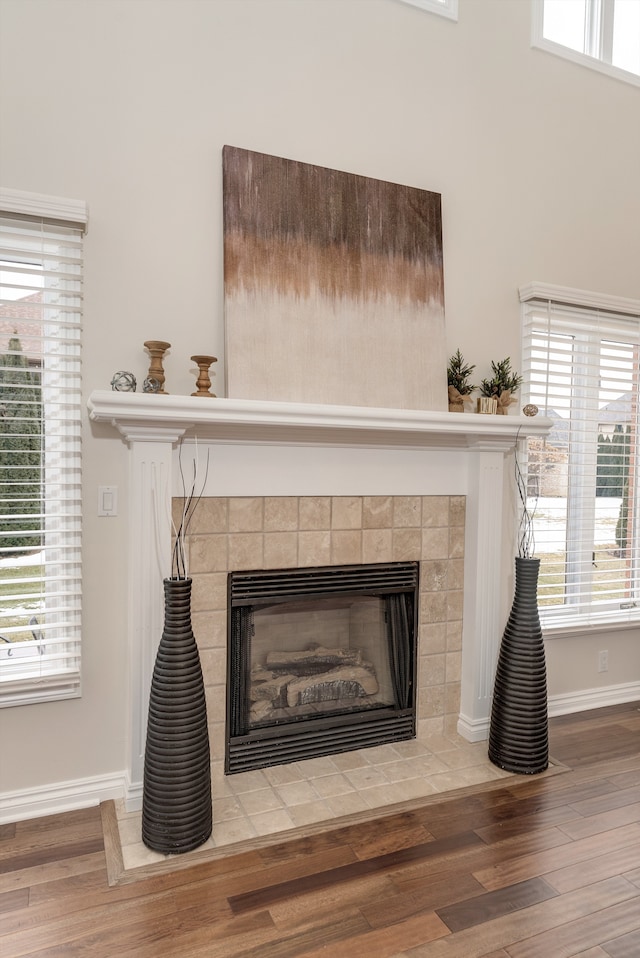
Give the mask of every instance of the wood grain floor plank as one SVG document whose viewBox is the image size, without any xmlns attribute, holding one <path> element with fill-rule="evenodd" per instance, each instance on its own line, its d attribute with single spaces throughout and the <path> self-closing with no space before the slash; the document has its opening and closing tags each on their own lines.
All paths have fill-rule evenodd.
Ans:
<svg viewBox="0 0 640 958">
<path fill-rule="evenodd" d="M 411 891 L 431 876 L 439 875 L 441 881 L 456 881 L 459 874 L 463 871 L 467 871 L 475 877 L 477 871 L 489 870 L 499 863 L 506 863 L 533 855 L 538 855 L 561 846 L 571 846 L 571 840 L 556 828 L 546 828 L 526 835 L 520 835 L 492 845 L 481 844 L 458 852 L 450 856 L 435 866 L 430 863 L 421 862 L 403 868 L 402 873 L 394 876 L 394 881 L 402 891 Z M 524 878 L 537 876 L 526 875 Z"/>
<path fill-rule="evenodd" d="M 559 791 L 547 791 L 548 786 L 541 792 L 539 783 L 537 792 L 524 799 L 515 789 L 516 794 L 492 806 L 486 806 L 478 811 L 455 807 L 445 816 L 431 817 L 427 812 L 423 817 L 424 825 L 433 836 L 438 838 L 457 830 L 472 828 L 485 838 L 485 830 L 488 835 L 487 840 L 492 840 L 491 829 L 503 829 L 508 835 L 512 822 L 515 835 L 521 830 L 526 831 L 526 820 L 548 815 L 550 825 L 556 813 L 561 820 L 579 819 L 582 815 L 573 808 L 574 803 L 582 798 L 618 791 L 615 787 L 607 782 L 603 784 L 590 781 Z"/>
<path fill-rule="evenodd" d="M 289 933 L 311 921 L 332 920 L 336 921 L 343 910 L 358 909 L 368 921 L 370 927 L 375 927 L 371 923 L 369 914 L 365 912 L 365 907 L 376 913 L 384 909 L 389 901 L 398 895 L 392 880 L 388 875 L 375 875 L 348 883 L 331 886 L 305 894 L 296 895 L 277 902 L 269 906 L 269 912 L 275 924 L 285 932 Z"/>
<path fill-rule="evenodd" d="M 39 884 L 65 878 L 71 874 L 81 875 L 101 869 L 106 877 L 106 864 L 105 855 L 102 851 L 70 859 L 66 858 L 61 861 L 51 861 L 44 865 L 39 865 L 17 871 L 8 871 L 5 875 L 0 874 L 0 893 L 27 887 L 33 887 Z"/>
<path fill-rule="evenodd" d="M 482 958 L 493 950 L 505 949 L 511 958 L 516 958 L 514 949 L 541 935 L 548 934 L 545 952 L 533 952 L 530 958 L 560 958 L 560 954 L 552 944 L 554 935 L 564 926 L 574 922 L 578 925 L 589 916 L 617 905 L 635 905 L 635 900 L 630 898 L 629 883 L 618 877 L 550 900 L 462 931 L 426 946 L 407 949 L 407 958 Z M 602 939 L 595 939 L 590 946 Z"/>
<path fill-rule="evenodd" d="M 232 906 L 235 913 L 255 907 L 264 907 L 260 904 L 261 896 L 274 901 L 282 897 L 279 891 L 274 891 L 273 895 L 269 896 L 269 889 L 293 888 L 300 891 L 326 885 L 330 874 L 340 874 L 342 870 L 361 867 L 349 847 L 338 847 L 306 857 L 296 857 L 288 862 L 282 862 L 275 866 L 209 879 L 209 886 L 213 893 L 222 892 L 232 903 L 245 901 L 247 905 Z M 255 904 L 248 903 L 255 900 Z"/>
<path fill-rule="evenodd" d="M 100 810 L 98 806 L 85 809 L 80 809 L 66 813 L 61 823 L 60 816 L 46 816 L 16 823 L 13 837 L 2 838 L 1 845 L 3 858 L 45 848 L 52 844 L 56 846 L 62 845 L 66 842 L 74 842 L 103 838 Z"/>
<path fill-rule="evenodd" d="M 413 918 L 396 925 L 362 934 L 357 937 L 343 938 L 341 944 L 343 949 L 342 954 L 347 958 L 390 958 L 400 950 L 407 951 L 417 944 L 432 943 L 449 934 L 447 927 L 435 914 L 432 913 Z M 285 958 L 328 958 L 328 953 L 323 946 L 316 943 L 315 947 L 307 951 L 295 953 Z M 262 958 L 264 956 L 256 954 L 245 958 Z M 337 958 L 339 953 L 335 952 Z"/>
<path fill-rule="evenodd" d="M 6 874 L 12 871 L 21 871 L 25 869 L 38 868 L 49 863 L 69 859 L 73 859 L 99 852 L 104 852 L 104 844 L 102 836 L 98 838 L 85 840 L 61 846 L 50 845 L 6 857 L 0 863 L 0 874 Z"/>
<path fill-rule="evenodd" d="M 616 904 L 537 935 L 509 946 L 510 958 L 540 958 L 552 955 L 556 958 L 573 958 L 578 950 L 591 946 L 594 941 L 603 942 L 610 939 L 613 927 L 623 937 L 637 932 L 640 926 L 640 897 Z M 607 948 L 603 946 L 606 953 Z"/>
<path fill-rule="evenodd" d="M 177 935 L 159 937 L 152 943 L 143 943 L 135 948 L 118 952 L 118 958 L 197 958 L 234 958 L 250 956 L 265 956 L 271 954 L 287 958 L 299 955 L 302 948 L 307 948 L 310 942 L 324 941 L 328 944 L 339 941 L 344 935 L 357 936 L 359 932 L 368 930 L 364 921 L 356 909 L 343 913 L 340 922 L 310 922 L 295 934 L 285 935 L 273 925 L 267 912 L 255 912 L 233 919 L 232 923 L 202 925 L 196 928 L 181 928 Z"/>
<path fill-rule="evenodd" d="M 317 874 L 273 884 L 251 892 L 230 896 L 229 901 L 234 912 L 240 913 L 248 909 L 267 907 L 272 903 L 290 895 L 295 895 L 363 877 L 371 874 L 398 867 L 417 860 L 434 860 L 455 850 L 472 845 L 480 844 L 480 839 L 471 831 L 445 839 L 430 841 L 421 845 L 397 850 L 377 858 L 354 862 Z"/>
<path fill-rule="evenodd" d="M 54 908 L 50 914 L 45 906 L 33 910 L 29 908 L 19 913 L 13 913 L 9 916 L 12 920 L 0 941 L 2 958 L 17 958 L 48 947 L 64 945 L 70 949 L 76 941 L 113 930 L 115 926 L 122 936 L 127 923 L 145 923 L 147 931 L 165 921 L 168 932 L 176 912 L 166 897 L 157 896 L 139 900 L 131 900 L 78 911 L 62 915 Z"/>
<path fill-rule="evenodd" d="M 558 896 L 558 892 L 540 878 L 534 878 L 516 884 L 464 900 L 436 910 L 438 915 L 452 932 L 472 927 Z"/>
<path fill-rule="evenodd" d="M 635 734 L 633 731 L 618 727 L 612 730 L 612 735 L 603 735 L 601 739 L 594 739 L 587 744 L 580 741 L 579 736 L 575 736 L 567 742 L 567 747 L 575 753 L 572 758 L 572 768 L 578 768 L 584 764 L 590 764 L 599 760 L 611 762 L 617 758 L 624 756 L 625 761 L 629 748 L 633 746 Z"/>
<path fill-rule="evenodd" d="M 127 897 L 136 897 L 136 892 L 131 890 L 129 886 L 121 886 L 111 889 L 108 884 L 105 864 L 100 868 L 73 874 L 67 874 L 62 877 L 51 877 L 39 883 L 30 885 L 30 904 L 34 907 L 50 901 L 58 903 L 58 908 L 62 911 L 76 907 L 78 899 L 81 895 L 83 904 L 88 907 L 111 901 L 117 901 Z"/>
<path fill-rule="evenodd" d="M 533 877 L 540 877 L 567 864 L 574 864 L 598 857 L 608 851 L 622 848 L 631 843 L 637 843 L 640 839 L 640 824 L 636 823 L 570 843 L 569 845 L 546 849 L 542 852 L 528 855 L 497 864 L 473 874 L 489 891 Z"/>
<path fill-rule="evenodd" d="M 615 851 L 550 872 L 545 875 L 545 880 L 561 894 L 602 880 L 617 875 L 622 875 L 629 880 L 627 872 L 635 866 L 640 859 L 640 844 L 634 843 Z"/>
<path fill-rule="evenodd" d="M 609 780 L 620 789 L 631 787 L 635 785 L 640 785 L 640 769 L 635 769 L 609 777 Z"/>
<path fill-rule="evenodd" d="M 626 787 L 616 786 L 615 790 L 597 797 L 586 798 L 572 803 L 580 814 L 586 817 L 595 815 L 601 812 L 609 811 L 622 806 L 637 803 L 640 799 L 640 785 L 636 783 Z"/>
<path fill-rule="evenodd" d="M 575 955 L 575 958 L 608 958 L 607 953 L 603 950 L 601 946 L 596 946 L 585 951 L 581 951 Z"/>
<path fill-rule="evenodd" d="M 640 887 L 640 868 L 637 868 L 630 871 L 624 873 L 624 877 L 638 887 Z"/>
<path fill-rule="evenodd" d="M 605 954 L 613 958 L 637 958 L 640 954 L 640 930 L 635 930 L 629 933 L 604 942 L 602 947 Z"/>
<path fill-rule="evenodd" d="M 486 826 L 474 829 L 487 844 L 498 842 L 510 837 L 530 833 L 533 828 L 560 825 L 582 819 L 571 805 L 558 804 L 548 808 L 528 810 L 523 814 L 517 814 Z"/>
<path fill-rule="evenodd" d="M 411 822 L 398 824 L 384 829 L 378 827 L 372 835 L 362 836 L 357 836 L 349 843 L 356 857 L 361 860 L 372 859 L 404 848 L 426 844 L 434 840 L 434 836 L 426 829 L 424 825 Z"/>
<path fill-rule="evenodd" d="M 147 939 L 138 943 L 132 953 L 137 958 L 173 958 L 177 955 L 193 958 L 204 956 L 208 958 L 232 958 L 237 954 L 256 948 L 268 947 L 270 943 L 278 939 L 279 933 L 267 911 L 252 913 L 228 920 L 216 921 L 214 915 L 208 918 L 205 911 L 187 909 L 179 913 L 180 917 L 178 929 L 156 943 L 152 950 L 147 950 Z"/>
<path fill-rule="evenodd" d="M 392 879 L 393 891 L 382 901 L 365 902 L 359 906 L 372 929 L 397 923 L 422 912 L 434 911 L 456 902 L 484 894 L 485 890 L 467 871 L 459 873 L 453 880 L 449 875 L 443 876 L 440 872 L 432 877 L 427 877 L 419 883 L 415 883 L 409 892 Z"/>
<path fill-rule="evenodd" d="M 184 927 L 185 922 L 182 916 L 175 917 L 173 921 L 160 920 L 150 925 L 143 923 L 132 923 L 124 927 L 125 935 L 119 935 L 117 929 L 99 929 L 83 937 L 46 947 L 21 958 L 191 958 L 233 958 L 235 937 L 246 942 L 262 940 L 266 932 L 273 935 L 273 927 L 265 913 L 244 916 L 234 929 L 234 938 L 228 936 L 228 929 L 214 922 L 193 927 Z"/>
<path fill-rule="evenodd" d="M 607 831 L 629 824 L 640 821 L 640 802 L 619 806 L 611 810 L 560 824 L 561 830 L 575 840 Z"/>
<path fill-rule="evenodd" d="M 12 891 L 6 892 L 0 895 L 0 913 L 6 913 L 20 910 L 27 907 L 29 903 L 29 888 L 22 888 Z"/>
</svg>

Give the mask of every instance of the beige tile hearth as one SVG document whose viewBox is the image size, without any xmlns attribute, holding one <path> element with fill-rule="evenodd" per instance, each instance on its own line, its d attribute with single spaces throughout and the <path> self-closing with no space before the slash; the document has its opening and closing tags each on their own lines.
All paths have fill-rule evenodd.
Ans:
<svg viewBox="0 0 640 958">
<path fill-rule="evenodd" d="M 453 790 L 514 777 L 488 762 L 486 742 L 471 744 L 455 735 L 450 738 L 436 735 L 424 743 L 413 740 L 227 776 L 221 774 L 217 765 L 212 766 L 212 783 L 214 827 L 211 839 L 194 852 L 179 856 L 162 855 L 147 849 L 141 842 L 141 812 L 125 812 L 123 803 L 117 803 L 116 810 L 125 871 L 199 859 L 208 851 L 219 857 L 236 854 L 259 842 L 280 841 L 309 829 L 316 831 L 324 823 L 332 828 L 345 823 L 355 816 L 358 821 L 373 817 L 395 806 L 432 798 Z"/>
</svg>

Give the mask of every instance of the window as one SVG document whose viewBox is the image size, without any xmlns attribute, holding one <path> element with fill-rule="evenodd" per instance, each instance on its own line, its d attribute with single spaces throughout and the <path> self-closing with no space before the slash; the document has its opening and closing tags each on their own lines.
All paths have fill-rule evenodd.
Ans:
<svg viewBox="0 0 640 958">
<path fill-rule="evenodd" d="M 440 15 L 457 21 L 458 17 L 458 0 L 401 0 L 399 1 Z"/>
<path fill-rule="evenodd" d="M 82 275 L 82 237 L 86 221 L 85 205 L 0 189 L 0 705 L 11 705 L 77 696 L 80 688 L 81 509 L 80 460 L 80 351 Z"/>
<path fill-rule="evenodd" d="M 640 0 L 533 0 L 533 45 L 640 86 Z"/>
<path fill-rule="evenodd" d="M 640 303 L 549 287 L 531 286 L 519 292 L 523 303 L 523 396 L 555 422 L 546 440 L 529 439 L 526 471 L 528 506 L 533 518 L 536 554 L 541 560 L 538 597 L 542 621 L 547 629 L 640 622 L 640 538 L 639 439 Z"/>
</svg>

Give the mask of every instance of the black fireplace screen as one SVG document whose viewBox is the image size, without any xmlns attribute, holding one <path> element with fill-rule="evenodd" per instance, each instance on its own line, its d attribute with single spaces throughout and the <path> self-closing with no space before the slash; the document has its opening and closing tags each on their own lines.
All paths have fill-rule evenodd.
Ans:
<svg viewBox="0 0 640 958">
<path fill-rule="evenodd" d="M 226 772 L 231 773 L 415 737 L 415 677 L 418 577 L 418 564 L 410 562 L 230 573 L 229 578 L 227 717 Z"/>
</svg>

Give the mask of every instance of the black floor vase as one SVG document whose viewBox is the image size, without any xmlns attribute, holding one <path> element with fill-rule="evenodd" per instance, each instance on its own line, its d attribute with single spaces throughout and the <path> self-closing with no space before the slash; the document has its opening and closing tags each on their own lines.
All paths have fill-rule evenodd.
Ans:
<svg viewBox="0 0 640 958">
<path fill-rule="evenodd" d="M 523 774 L 537 774 L 548 768 L 548 710 L 545 654 L 537 602 L 537 587 L 540 559 L 518 557 L 516 561 L 516 579 L 514 600 L 502 640 L 497 666 L 492 706 L 489 740 L 489 758 L 498 767 L 511 772 Z"/>
<path fill-rule="evenodd" d="M 199 654 L 191 625 L 191 579 L 168 578 L 164 580 L 165 604 L 164 628 L 157 653 L 151 684 L 144 768 L 142 820 L 142 838 L 145 845 L 153 850 L 166 853 L 184 853 L 197 847 L 208 839 L 212 830 L 212 811 L 209 743 L 204 685 Z"/>
</svg>

